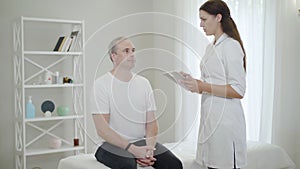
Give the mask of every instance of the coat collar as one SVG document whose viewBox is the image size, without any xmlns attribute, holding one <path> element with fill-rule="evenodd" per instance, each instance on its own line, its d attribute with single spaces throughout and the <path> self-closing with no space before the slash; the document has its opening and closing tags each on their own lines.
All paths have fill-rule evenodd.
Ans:
<svg viewBox="0 0 300 169">
<path fill-rule="evenodd" d="M 219 44 L 229 37 L 226 33 L 223 33 L 218 39 L 214 45 L 215 46 L 219 45 Z"/>
</svg>

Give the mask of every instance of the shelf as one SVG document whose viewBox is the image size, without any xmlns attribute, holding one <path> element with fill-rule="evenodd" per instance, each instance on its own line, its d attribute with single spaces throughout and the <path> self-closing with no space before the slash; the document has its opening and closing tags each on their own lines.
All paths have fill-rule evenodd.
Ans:
<svg viewBox="0 0 300 169">
<path fill-rule="evenodd" d="M 15 111 L 11 113 L 15 114 L 15 140 L 16 154 L 15 159 L 16 169 L 24 169 L 28 166 L 34 166 L 36 162 L 25 158 L 37 155 L 41 156 L 46 155 L 43 159 L 53 158 L 48 154 L 68 152 L 76 154 L 87 152 L 86 116 L 85 61 L 85 46 L 84 21 L 66 20 L 58 19 L 27 17 L 22 17 L 13 24 L 14 60 Z M 58 103 L 66 103 L 67 106 L 72 107 L 72 111 L 67 116 L 59 116 L 57 113 L 53 112 L 51 117 L 44 117 L 43 112 L 38 112 L 38 115 L 33 118 L 25 118 L 27 100 L 23 100 L 30 95 L 37 99 L 34 102 L 39 103 L 45 97 L 53 100 Z M 53 51 L 51 42 L 57 42 L 56 36 L 66 35 L 78 29 L 77 39 L 74 48 L 67 52 Z M 43 80 L 43 73 L 48 72 L 51 76 L 55 75 L 55 71 L 61 72 L 58 83 L 46 84 Z M 57 149 L 52 149 L 48 144 L 44 142 L 49 137 L 60 138 L 63 142 L 61 147 Z M 73 146 L 73 140 L 76 135 L 80 135 L 80 146 Z M 73 83 L 68 83 L 62 84 L 64 76 L 62 75 L 67 75 L 71 77 Z M 42 38 L 39 34 L 43 34 Z M 50 166 L 50 163 L 45 165 Z"/>
<path fill-rule="evenodd" d="M 48 154 L 55 153 L 64 152 L 78 150 L 83 150 L 84 148 L 84 146 L 75 146 L 77 147 L 69 146 L 62 146 L 61 148 L 57 149 L 46 148 L 36 149 L 27 149 L 25 155 L 28 156 L 40 155 L 44 154 Z"/>
<path fill-rule="evenodd" d="M 58 120 L 62 120 L 73 119 L 84 118 L 84 116 L 82 115 L 70 115 L 68 116 L 60 116 L 44 117 L 39 117 L 35 118 L 25 119 L 25 122 L 32 122 L 47 121 Z"/>
<path fill-rule="evenodd" d="M 24 85 L 24 88 L 30 89 L 37 88 L 63 88 L 67 87 L 65 88 L 70 87 L 83 87 L 83 84 L 45 84 L 43 85 Z"/>
<path fill-rule="evenodd" d="M 67 23 L 72 24 L 83 24 L 83 21 L 66 20 L 58 19 L 53 19 L 43 18 L 27 17 L 23 17 L 21 18 L 25 21 L 29 21 L 42 22 L 47 22 L 58 23 L 69 24 Z"/>
<path fill-rule="evenodd" d="M 81 55 L 84 53 L 80 52 L 64 52 L 48 51 L 24 51 L 24 54 L 27 55 L 68 55 L 66 56 L 71 55 L 69 56 L 77 55 Z"/>
</svg>

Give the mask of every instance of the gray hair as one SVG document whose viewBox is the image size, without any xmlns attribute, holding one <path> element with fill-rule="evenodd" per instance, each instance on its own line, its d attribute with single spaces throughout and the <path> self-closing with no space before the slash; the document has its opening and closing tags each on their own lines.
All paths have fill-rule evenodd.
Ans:
<svg viewBox="0 0 300 169">
<path fill-rule="evenodd" d="M 108 53 L 110 57 L 110 58 L 112 62 L 111 54 L 116 53 L 117 51 L 117 45 L 121 42 L 128 39 L 129 38 L 125 37 L 121 36 L 122 37 L 118 37 L 111 41 L 108 47 Z"/>
</svg>

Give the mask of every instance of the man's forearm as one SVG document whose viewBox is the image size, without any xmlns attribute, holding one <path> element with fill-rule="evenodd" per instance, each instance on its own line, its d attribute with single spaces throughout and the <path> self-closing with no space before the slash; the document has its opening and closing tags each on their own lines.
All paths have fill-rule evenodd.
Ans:
<svg viewBox="0 0 300 169">
<path fill-rule="evenodd" d="M 110 128 L 107 121 L 105 120 L 105 116 L 103 115 L 93 115 L 93 120 L 94 120 L 97 132 L 97 134 L 101 137 L 106 141 L 109 143 L 119 147 L 125 149 L 129 143 L 128 141 L 123 138 L 117 133 Z"/>
<path fill-rule="evenodd" d="M 151 122 L 146 124 L 146 143 L 147 145 L 155 147 L 158 131 L 157 121 L 155 120 Z"/>
</svg>

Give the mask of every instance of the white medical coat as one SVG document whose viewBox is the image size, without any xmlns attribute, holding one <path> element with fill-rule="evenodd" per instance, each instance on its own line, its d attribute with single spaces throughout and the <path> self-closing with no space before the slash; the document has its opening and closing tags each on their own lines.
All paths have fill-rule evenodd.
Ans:
<svg viewBox="0 0 300 169">
<path fill-rule="evenodd" d="M 220 169 L 230 169 L 234 168 L 234 163 L 238 169 L 246 165 L 246 128 L 244 114 L 240 99 L 234 99 L 215 96 L 207 93 L 203 93 L 201 101 L 201 119 L 198 140 L 198 145 L 196 161 L 201 165 Z M 233 89 L 241 95 L 244 95 L 246 86 L 245 81 L 245 71 L 243 65 L 243 59 L 244 55 L 241 47 L 238 41 L 234 40 L 224 33 L 217 41 L 215 44 L 210 44 L 206 49 L 205 54 L 201 61 L 200 67 L 201 71 L 201 78 L 203 81 L 211 84 L 222 85 L 230 84 Z"/>
</svg>

